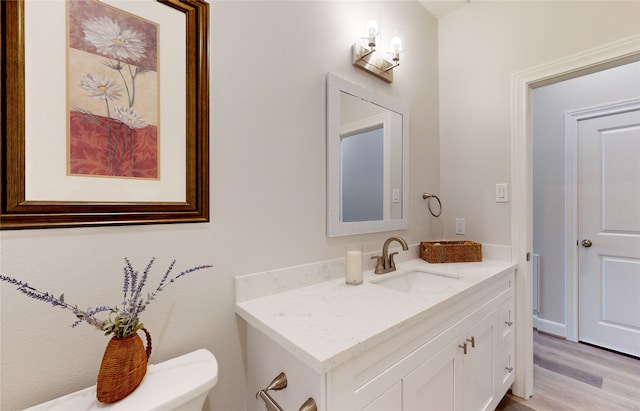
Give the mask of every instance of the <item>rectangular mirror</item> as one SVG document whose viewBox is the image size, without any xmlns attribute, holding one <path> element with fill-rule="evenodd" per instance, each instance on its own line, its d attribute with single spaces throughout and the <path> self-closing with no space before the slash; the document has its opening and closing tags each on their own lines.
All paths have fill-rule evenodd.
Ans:
<svg viewBox="0 0 640 411">
<path fill-rule="evenodd" d="M 330 73 L 327 78 L 327 181 L 328 191 L 327 233 L 330 237 L 408 229 L 408 132 L 409 114 L 408 109 L 398 102 L 388 97 L 363 88 Z"/>
</svg>

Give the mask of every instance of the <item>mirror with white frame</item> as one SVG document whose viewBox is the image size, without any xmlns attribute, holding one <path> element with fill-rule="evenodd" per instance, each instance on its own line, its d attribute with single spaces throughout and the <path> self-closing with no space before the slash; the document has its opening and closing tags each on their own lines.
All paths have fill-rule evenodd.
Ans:
<svg viewBox="0 0 640 411">
<path fill-rule="evenodd" d="M 332 237 L 408 229 L 408 135 L 409 113 L 407 108 L 394 99 L 361 87 L 330 73 L 327 80 L 327 236 Z"/>
</svg>

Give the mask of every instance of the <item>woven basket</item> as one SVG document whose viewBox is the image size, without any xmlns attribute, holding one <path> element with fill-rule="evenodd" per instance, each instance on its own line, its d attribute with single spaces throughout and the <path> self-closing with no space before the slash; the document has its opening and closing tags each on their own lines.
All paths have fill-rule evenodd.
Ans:
<svg viewBox="0 0 640 411">
<path fill-rule="evenodd" d="M 470 241 L 442 241 L 438 242 L 421 242 L 420 253 L 420 258 L 430 263 L 474 262 L 478 262 L 482 261 L 482 249 L 481 244 Z"/>
<path fill-rule="evenodd" d="M 97 385 L 97 400 L 103 403 L 112 403 L 124 398 L 137 388 L 146 374 L 148 361 L 152 348 L 151 336 L 147 330 L 142 328 L 146 335 L 147 345 L 146 350 L 139 335 L 135 334 L 122 338 L 112 337 L 105 350 L 98 376 Z"/>
</svg>

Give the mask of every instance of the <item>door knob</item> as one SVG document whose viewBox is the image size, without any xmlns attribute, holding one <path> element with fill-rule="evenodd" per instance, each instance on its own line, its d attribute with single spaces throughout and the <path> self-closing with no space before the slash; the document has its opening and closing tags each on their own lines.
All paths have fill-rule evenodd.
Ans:
<svg viewBox="0 0 640 411">
<path fill-rule="evenodd" d="M 587 248 L 592 246 L 592 242 L 588 239 L 584 239 L 584 241 L 583 239 L 581 243 L 582 245 L 582 246 Z"/>
</svg>

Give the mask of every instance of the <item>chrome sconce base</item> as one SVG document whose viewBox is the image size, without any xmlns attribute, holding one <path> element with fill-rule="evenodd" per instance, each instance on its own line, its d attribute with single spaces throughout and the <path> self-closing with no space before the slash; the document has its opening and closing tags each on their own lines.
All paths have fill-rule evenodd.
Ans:
<svg viewBox="0 0 640 411">
<path fill-rule="evenodd" d="M 352 48 L 352 64 L 357 67 L 366 71 L 383 80 L 388 83 L 393 83 L 393 68 L 397 67 L 399 63 L 390 62 L 376 53 L 375 50 L 369 49 L 356 43 Z"/>
</svg>

